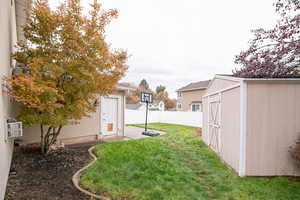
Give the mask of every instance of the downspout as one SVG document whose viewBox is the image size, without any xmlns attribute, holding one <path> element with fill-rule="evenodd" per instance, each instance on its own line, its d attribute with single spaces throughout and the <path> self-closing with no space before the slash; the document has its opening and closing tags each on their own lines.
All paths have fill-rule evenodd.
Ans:
<svg viewBox="0 0 300 200">
<path fill-rule="evenodd" d="M 245 177 L 246 175 L 246 144 L 247 124 L 247 83 L 245 80 L 241 80 L 240 83 L 240 149 L 239 154 L 239 176 L 241 177 Z"/>
</svg>

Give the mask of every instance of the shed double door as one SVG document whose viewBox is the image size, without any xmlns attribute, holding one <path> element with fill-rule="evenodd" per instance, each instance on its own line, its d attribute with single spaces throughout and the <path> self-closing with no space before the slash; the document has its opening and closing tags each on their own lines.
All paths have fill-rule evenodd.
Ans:
<svg viewBox="0 0 300 200">
<path fill-rule="evenodd" d="M 213 97 L 210 97 L 209 100 L 209 145 L 212 149 L 218 153 L 222 152 L 221 151 L 221 95 L 217 95 Z"/>
</svg>

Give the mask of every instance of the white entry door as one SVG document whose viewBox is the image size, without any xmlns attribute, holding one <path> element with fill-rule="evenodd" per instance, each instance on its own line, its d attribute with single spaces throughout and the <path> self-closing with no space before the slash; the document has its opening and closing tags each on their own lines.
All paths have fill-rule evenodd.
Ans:
<svg viewBox="0 0 300 200">
<path fill-rule="evenodd" d="M 103 97 L 101 103 L 101 131 L 103 135 L 117 135 L 118 127 L 118 103 L 119 99 L 114 97 Z"/>
</svg>

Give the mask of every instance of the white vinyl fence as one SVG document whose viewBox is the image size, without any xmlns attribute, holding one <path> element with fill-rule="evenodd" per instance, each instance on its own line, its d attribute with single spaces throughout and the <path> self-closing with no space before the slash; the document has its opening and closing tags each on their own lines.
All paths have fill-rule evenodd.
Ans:
<svg viewBox="0 0 300 200">
<path fill-rule="evenodd" d="M 148 114 L 148 123 L 153 123 L 157 122 L 164 123 L 176 124 L 185 125 L 189 126 L 202 127 L 202 112 L 191 112 L 171 111 L 149 111 Z M 125 109 L 125 124 L 134 124 L 145 123 L 146 111 L 141 111 Z"/>
</svg>

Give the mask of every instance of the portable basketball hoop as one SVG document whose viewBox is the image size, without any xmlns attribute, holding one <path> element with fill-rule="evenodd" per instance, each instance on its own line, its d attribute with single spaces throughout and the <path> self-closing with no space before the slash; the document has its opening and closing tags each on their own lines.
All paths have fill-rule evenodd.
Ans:
<svg viewBox="0 0 300 200">
<path fill-rule="evenodd" d="M 153 101 L 153 94 L 144 92 L 141 92 L 141 101 L 142 103 L 146 103 L 146 114 L 145 127 L 145 131 L 141 134 L 149 136 L 156 136 L 160 135 L 159 133 L 151 131 L 148 131 L 147 128 L 148 122 L 147 124 L 148 118 L 148 109 L 149 103 L 152 103 Z"/>
</svg>

